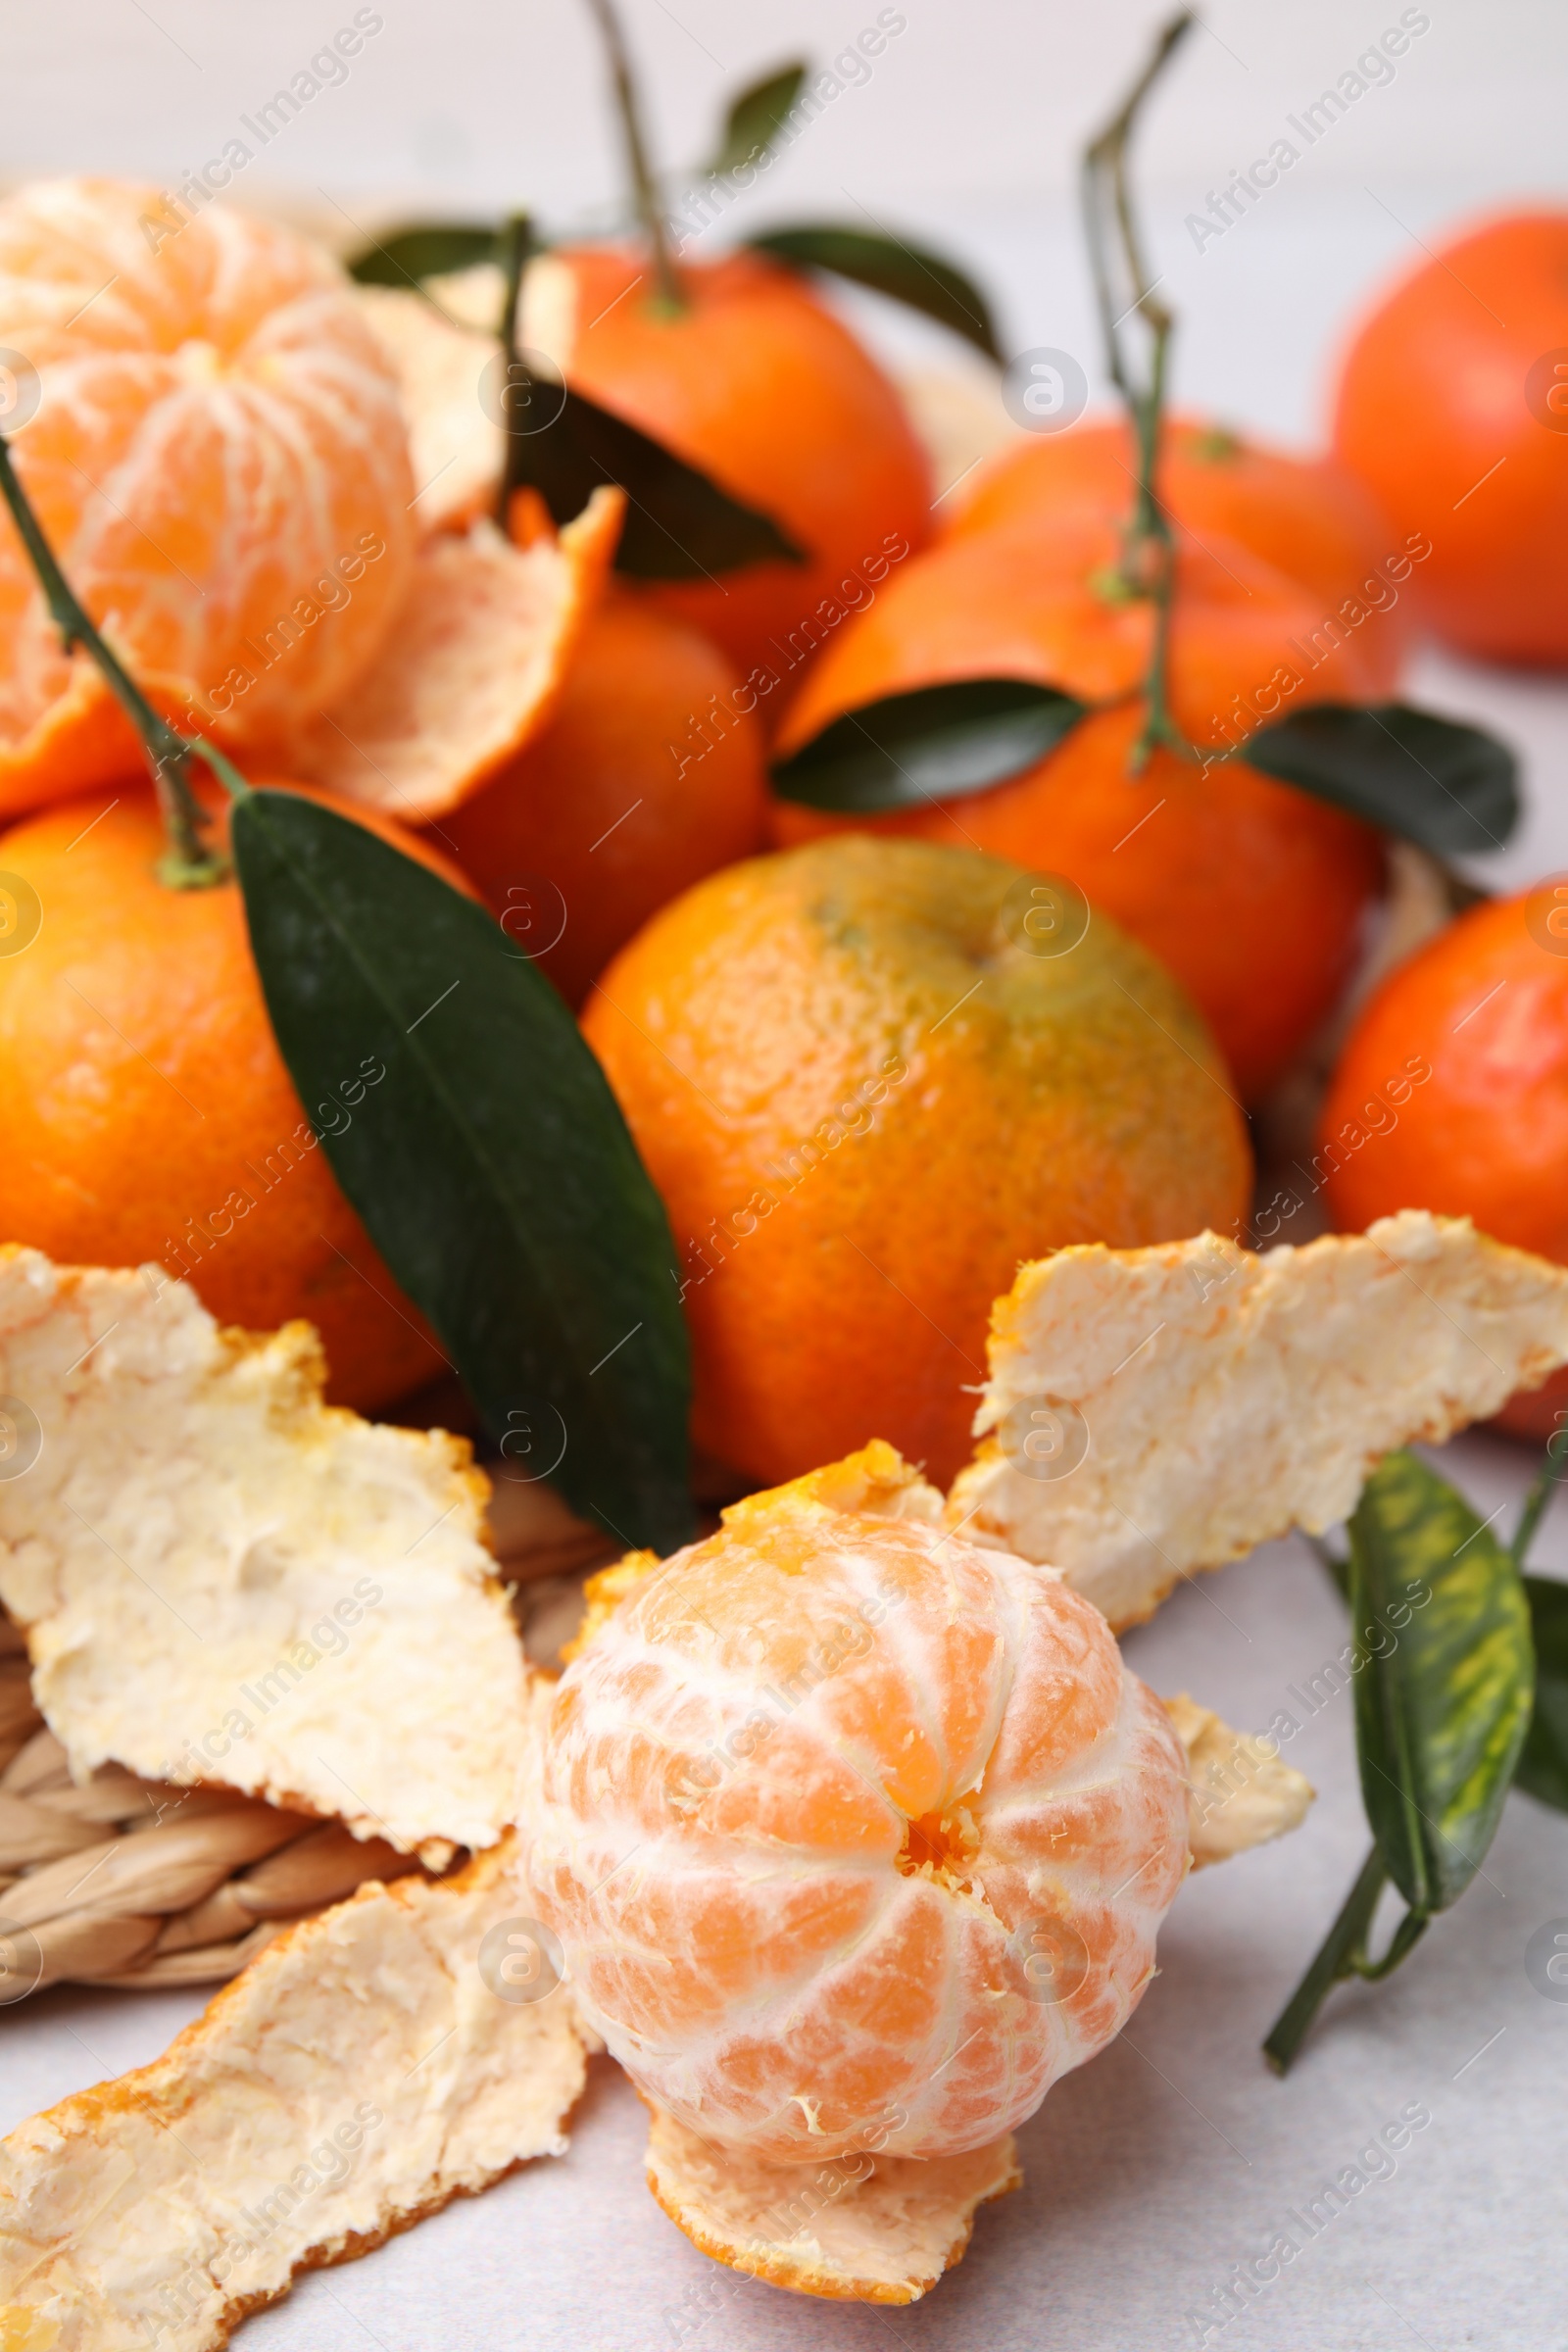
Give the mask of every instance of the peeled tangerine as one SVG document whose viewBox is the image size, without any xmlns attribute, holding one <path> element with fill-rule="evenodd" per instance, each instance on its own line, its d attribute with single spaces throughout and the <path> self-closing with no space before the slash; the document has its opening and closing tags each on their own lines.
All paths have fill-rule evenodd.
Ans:
<svg viewBox="0 0 1568 2352">
<path fill-rule="evenodd" d="M 941 1499 L 882 1446 L 731 1508 L 720 1531 L 651 1572 L 583 1646 L 553 1698 L 543 1765 L 543 1803 L 529 1866 L 542 1917 L 561 1938 L 578 2004 L 647 2097 L 720 2154 L 805 2164 L 854 2155 L 942 2157 L 982 2148 L 1032 2113 L 1055 2080 L 1112 2039 L 1153 1974 L 1155 1933 L 1189 1867 L 1187 1760 L 1163 1705 L 1125 1665 L 1104 1617 L 1050 1570 L 941 1531 Z"/>
</svg>

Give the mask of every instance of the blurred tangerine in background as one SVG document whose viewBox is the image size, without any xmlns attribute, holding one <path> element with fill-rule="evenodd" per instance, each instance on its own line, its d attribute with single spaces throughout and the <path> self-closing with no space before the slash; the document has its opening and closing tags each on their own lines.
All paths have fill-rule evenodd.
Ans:
<svg viewBox="0 0 1568 2352">
<path fill-rule="evenodd" d="M 1433 551 L 1418 583 L 1423 610 L 1439 635 L 1479 659 L 1549 665 L 1568 660 L 1568 212 L 1544 210 L 1499 218 L 1449 240 L 1378 303 L 1349 343 L 1338 388 L 1334 432 L 1337 455 L 1367 483 L 1397 533 L 1428 533 Z"/>
<path fill-rule="evenodd" d="M 1370 692 L 1387 693 L 1396 684 L 1410 633 L 1408 605 L 1383 573 L 1384 563 L 1396 549 L 1386 520 L 1363 482 L 1332 456 L 1297 456 L 1204 419 L 1173 416 L 1162 425 L 1157 489 L 1167 513 L 1201 546 L 1213 535 L 1237 545 L 1316 594 L 1321 622 L 1338 618 L 1348 598 L 1376 613 L 1376 625 L 1357 637 Z M 1035 515 L 1047 527 L 1076 501 L 1120 518 L 1129 511 L 1138 478 L 1131 427 L 1123 419 L 1107 418 L 1021 441 L 990 461 L 956 497 L 942 536 L 961 537 Z"/>
<path fill-rule="evenodd" d="M 1475 905 L 1387 976 L 1361 1010 L 1349 1033 L 1324 1103 L 1318 1142 L 1328 1202 L 1340 1227 L 1354 1231 L 1405 1205 L 1472 1217 L 1479 1228 L 1504 1242 L 1568 1264 L 1568 876 L 1554 876 L 1524 892 Z M 1525 1437 L 1549 1435 L 1558 1406 L 1568 1401 L 1568 1377 L 1557 1373 L 1542 1389 L 1515 1396 L 1499 1419 Z"/>
<path fill-rule="evenodd" d="M 658 907 L 703 876 L 763 846 L 768 800 L 756 692 L 737 679 L 732 662 L 695 627 L 623 591 L 612 590 L 590 617 L 570 662 L 553 721 L 529 748 L 439 825 L 439 832 L 520 951 L 530 954 L 574 1006 L 612 956 Z"/>
<path fill-rule="evenodd" d="M 714 578 L 646 582 L 637 592 L 666 612 L 705 629 L 745 675 L 757 668 L 790 684 L 824 633 L 817 607 L 865 562 L 921 546 L 931 534 L 929 466 L 894 383 L 856 337 L 830 314 L 797 272 L 749 251 L 678 266 L 679 307 L 658 297 L 649 256 L 633 247 L 559 249 L 529 266 L 525 288 L 521 340 L 556 365 L 568 385 L 664 445 L 743 504 L 768 514 L 804 554 L 803 564 L 768 560 Z"/>
</svg>

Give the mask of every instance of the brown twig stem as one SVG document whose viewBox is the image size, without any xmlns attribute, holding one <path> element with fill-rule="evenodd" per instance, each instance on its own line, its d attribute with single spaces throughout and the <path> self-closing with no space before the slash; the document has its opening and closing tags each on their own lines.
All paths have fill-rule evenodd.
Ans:
<svg viewBox="0 0 1568 2352">
<path fill-rule="evenodd" d="M 686 307 L 670 246 L 668 229 L 642 127 L 640 103 L 627 48 L 612 0 L 588 0 L 588 6 L 598 24 L 611 69 L 618 117 L 621 124 L 635 208 L 648 239 L 660 302 L 673 312 Z"/>
</svg>

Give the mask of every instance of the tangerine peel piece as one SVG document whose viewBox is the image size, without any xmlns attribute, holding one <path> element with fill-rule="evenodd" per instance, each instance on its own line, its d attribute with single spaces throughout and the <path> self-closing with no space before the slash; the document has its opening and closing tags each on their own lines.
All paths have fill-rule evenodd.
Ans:
<svg viewBox="0 0 1568 2352">
<path fill-rule="evenodd" d="M 60 1269 L 36 1250 L 0 1249 L 0 1387 L 32 1463 L 0 1483 L 0 1600 L 26 1630 L 36 1701 L 80 1778 L 111 1759 L 153 1781 L 222 1783 L 287 1809 L 341 1817 L 362 1839 L 377 1836 L 441 1867 L 456 1845 L 492 1846 L 514 1818 L 530 1676 L 482 1529 L 488 1486 L 463 1439 L 369 1422 L 321 1402 L 323 1362 L 314 1330 L 300 1322 L 265 1337 L 220 1330 L 190 1289 L 160 1270 Z"/>
<path fill-rule="evenodd" d="M 603 484 L 574 521 L 519 550 L 483 519 L 462 536 L 429 536 L 415 554 L 413 583 L 373 665 L 355 688 L 297 732 L 288 754 L 293 769 L 311 781 L 413 824 L 426 823 L 464 803 L 548 723 L 584 620 L 602 590 L 620 529 L 625 493 Z"/>
<path fill-rule="evenodd" d="M 1232 1730 L 1218 1715 L 1182 1693 L 1163 1701 L 1187 1755 L 1189 1772 L 1189 1835 L 1193 1869 L 1201 1868 L 1276 1838 L 1298 1827 L 1315 1796 L 1311 1786 L 1300 1773 L 1281 1760 L 1276 1743 Z"/>
<path fill-rule="evenodd" d="M 530 1908 L 510 1842 L 443 1882 L 369 1883 L 346 1902 L 280 1935 L 153 2064 L 75 2095 L 22 2126 L 0 2144 L 0 2345 L 38 2352 L 216 2352 L 241 2318 L 283 2294 L 297 2271 L 354 2258 L 463 2193 L 479 2190 L 525 2159 L 564 2152 L 564 2123 L 582 2089 L 591 2041 L 562 1984 L 541 2000 L 506 1999 L 490 1988 L 477 1958 L 486 1935 Z"/>
<path fill-rule="evenodd" d="M 1058 1570 L 1120 1629 L 1148 1618 L 1181 1576 L 1231 1561 L 1298 1527 L 1314 1534 L 1348 1517 L 1370 1471 L 1389 1450 L 1415 1442 L 1439 1443 L 1568 1360 L 1568 1269 L 1489 1239 L 1469 1222 L 1411 1209 L 1374 1223 L 1363 1236 L 1332 1236 L 1255 1255 L 1215 1235 L 1128 1251 L 1077 1245 L 1026 1265 L 993 1310 L 987 1386 L 973 1425 L 983 1442 L 950 1492 L 948 1519 L 972 1542 L 995 1542 Z"/>
<path fill-rule="evenodd" d="M 661 2207 L 702 2252 L 751 2277 L 810 2296 L 895 2305 L 916 2302 L 964 2257 L 978 2206 L 1022 2184 L 1012 2134 L 961 2155 L 925 2160 L 860 2153 L 821 2165 L 774 2165 L 718 2150 L 659 2107 L 653 2106 L 647 2163 L 648 2184 Z"/>
</svg>

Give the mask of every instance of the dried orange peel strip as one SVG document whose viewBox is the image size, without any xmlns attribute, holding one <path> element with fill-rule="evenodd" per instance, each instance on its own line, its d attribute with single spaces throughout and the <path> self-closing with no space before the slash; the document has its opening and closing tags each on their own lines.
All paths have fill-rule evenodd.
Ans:
<svg viewBox="0 0 1568 2352">
<path fill-rule="evenodd" d="M 978 2206 L 1023 2183 L 1011 2133 L 969 2153 L 926 2161 L 861 2153 L 819 2166 L 766 2164 L 715 2149 L 662 2110 L 653 2108 L 647 2162 L 648 2185 L 661 2206 L 700 2250 L 743 2274 L 814 2297 L 905 2305 L 919 2299 L 964 2256 Z"/>
<path fill-rule="evenodd" d="M 190 1289 L 157 1270 L 59 1269 L 35 1250 L 0 1250 L 0 1386 L 32 1463 L 0 1483 L 0 1599 L 27 1632 L 35 1699 L 80 1776 L 111 1759 L 154 1781 L 220 1782 L 280 1806 L 342 1818 L 359 1838 L 380 1837 L 440 1866 L 456 1846 L 488 1847 L 514 1818 L 530 1676 L 482 1529 L 488 1486 L 462 1439 L 367 1422 L 321 1402 L 322 1358 L 313 1330 L 298 1322 L 265 1338 L 220 1330 Z"/>
<path fill-rule="evenodd" d="M 581 2090 L 591 2042 L 561 1984 L 540 2000 L 507 1998 L 480 1956 L 485 1937 L 530 1909 L 510 1842 L 436 1886 L 416 1879 L 364 1886 L 351 1900 L 281 1935 L 154 2064 L 66 2100 L 0 2142 L 0 2346 L 31 2352 L 214 2352 L 243 2316 L 283 2294 L 297 2270 L 355 2257 L 461 2193 L 478 2190 L 523 2160 L 564 2151 L 564 2125 Z"/>
<path fill-rule="evenodd" d="M 974 1427 L 984 1440 L 949 1495 L 949 1525 L 1056 1567 L 1119 1628 L 1147 1619 L 1180 1577 L 1238 1558 L 1297 1526 L 1315 1533 L 1348 1516 L 1368 1473 L 1387 1451 L 1410 1442 L 1440 1442 L 1568 1360 L 1568 1270 L 1477 1234 L 1470 1222 L 1409 1209 L 1367 1230 L 1254 1255 L 1214 1235 L 1139 1250 L 1075 1246 L 1022 1268 L 1011 1292 L 993 1308 L 989 1378 Z"/>
<path fill-rule="evenodd" d="M 464 534 L 427 537 L 416 555 L 412 587 L 371 668 L 349 694 L 311 720 L 293 738 L 287 754 L 295 773 L 414 824 L 428 822 L 459 806 L 548 723 L 580 630 L 604 585 L 622 522 L 624 492 L 603 485 L 574 521 L 519 550 L 484 520 Z"/>
</svg>

